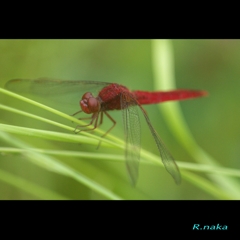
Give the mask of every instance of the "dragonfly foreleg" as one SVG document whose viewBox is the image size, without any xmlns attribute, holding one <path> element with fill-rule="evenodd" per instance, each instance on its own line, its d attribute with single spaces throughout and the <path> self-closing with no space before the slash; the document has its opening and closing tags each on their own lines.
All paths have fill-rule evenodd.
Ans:
<svg viewBox="0 0 240 240">
<path fill-rule="evenodd" d="M 69 116 L 74 116 L 78 114 L 79 113 L 83 112 L 84 111 L 80 110 L 71 115 Z"/>
<path fill-rule="evenodd" d="M 92 119 L 89 124 L 84 125 L 80 125 L 76 126 L 75 130 L 74 131 L 76 134 L 82 131 L 91 131 L 97 128 L 98 126 L 97 124 L 99 116 L 99 113 L 95 113 L 91 116 L 93 117 L 87 118 L 84 119 Z M 87 127 L 91 125 L 94 125 L 93 128 L 90 128 L 82 129 L 78 131 L 76 131 L 78 128 Z M 80 119 L 83 120 L 83 119 L 84 118 Z"/>
</svg>

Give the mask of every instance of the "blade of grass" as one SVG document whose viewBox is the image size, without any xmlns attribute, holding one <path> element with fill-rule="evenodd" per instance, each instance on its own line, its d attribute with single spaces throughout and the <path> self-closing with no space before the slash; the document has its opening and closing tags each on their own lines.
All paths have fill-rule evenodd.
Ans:
<svg viewBox="0 0 240 240">
<path fill-rule="evenodd" d="M 79 157 L 80 157 L 84 159 L 91 159 L 105 161 L 124 162 L 125 160 L 124 156 L 121 155 L 111 154 L 92 153 L 86 152 L 73 151 L 61 150 L 50 150 L 35 148 L 34 148 L 30 150 L 32 150 L 39 153 L 57 156 Z M 232 177 L 239 177 L 240 179 L 240 170 L 222 167 L 218 167 L 201 164 L 191 163 L 178 162 L 179 167 L 183 170 L 189 170 L 197 172 L 210 173 L 214 173 L 228 175 Z M 3 154 L 8 153 L 17 154 L 21 154 L 27 150 L 17 148 L 1 147 L 0 148 L 0 153 Z M 142 164 L 153 165 L 157 165 L 154 162 L 143 159 L 141 162 Z"/>
<path fill-rule="evenodd" d="M 19 110 L 13 108 L 0 104 L 0 109 L 17 114 L 21 115 L 34 119 L 51 124 L 52 125 L 60 127 L 60 128 L 68 130 L 73 132 L 76 129 L 71 127 L 70 127 L 48 119 L 32 114 Z"/>
<path fill-rule="evenodd" d="M 197 186 L 201 189 L 206 192 L 211 193 L 211 195 L 219 199 L 230 200 L 232 200 L 232 198 L 228 193 L 223 191 L 219 191 L 219 187 L 218 189 L 213 183 L 206 179 L 204 179 L 204 178 L 192 173 L 184 171 L 181 171 L 183 175 L 183 178 L 187 180 Z"/>
<path fill-rule="evenodd" d="M 111 161 L 124 162 L 125 160 L 124 156 L 123 155 L 96 153 L 74 151 L 60 150 L 50 150 L 35 148 L 32 149 L 32 150 L 40 153 L 45 154 L 57 156 L 63 156 L 76 157 L 80 157 L 86 159 L 93 159 L 107 161 Z M 0 147 L 0 153 L 4 154 L 5 153 L 10 153 L 14 154 L 15 153 L 19 154 L 25 152 L 23 151 L 27 151 L 24 149 L 14 148 L 4 147 Z M 151 164 L 150 161 L 149 164 Z"/>
<path fill-rule="evenodd" d="M 94 145 L 98 145 L 99 141 L 95 139 L 89 137 L 85 137 L 80 135 L 76 135 L 63 133 L 50 131 L 34 129 L 32 128 L 21 127 L 10 125 L 4 124 L 0 124 L 0 130 L 3 131 L 11 133 L 29 136 L 33 137 L 37 137 L 45 139 L 67 142 L 80 143 L 84 143 Z M 103 141 L 102 146 L 109 147 L 113 147 L 113 145 L 105 142 L 104 143 Z"/>
<path fill-rule="evenodd" d="M 26 159 L 31 161 L 35 164 L 50 171 L 56 172 L 56 173 L 70 177 L 76 180 L 82 184 L 86 186 L 109 199 L 120 200 L 121 198 L 112 192 L 101 185 L 90 179 L 79 172 L 64 164 L 58 161 L 54 158 L 31 150 L 29 150 L 33 148 L 28 144 L 27 144 L 5 133 L 0 131 L 0 137 L 5 141 L 10 144 L 22 149 L 26 150 L 23 154 L 26 158 Z"/>
<path fill-rule="evenodd" d="M 0 169 L 0 180 L 6 183 L 22 190 L 23 191 L 35 196 L 40 199 L 51 200 L 67 200 L 70 198 L 67 198 L 51 190 L 45 188 L 33 183 L 26 180 L 18 176 L 12 174 Z"/>
</svg>

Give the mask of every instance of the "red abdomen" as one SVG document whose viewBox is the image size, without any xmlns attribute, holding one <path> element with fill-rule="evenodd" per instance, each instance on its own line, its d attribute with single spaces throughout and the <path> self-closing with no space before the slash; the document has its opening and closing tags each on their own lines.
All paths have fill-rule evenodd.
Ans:
<svg viewBox="0 0 240 240">
<path fill-rule="evenodd" d="M 137 91 L 133 91 L 133 93 L 136 97 L 139 103 L 142 104 L 154 104 L 163 102 L 168 101 L 178 100 L 182 100 L 199 97 L 206 96 L 208 93 L 204 91 L 192 90 L 184 90 L 178 89 L 180 90 L 167 91 L 165 92 L 161 91 L 157 92 Z"/>
</svg>

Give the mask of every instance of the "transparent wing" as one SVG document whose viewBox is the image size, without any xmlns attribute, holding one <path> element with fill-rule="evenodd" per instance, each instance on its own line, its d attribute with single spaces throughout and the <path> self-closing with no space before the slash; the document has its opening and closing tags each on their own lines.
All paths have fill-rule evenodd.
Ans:
<svg viewBox="0 0 240 240">
<path fill-rule="evenodd" d="M 85 92 L 92 92 L 93 96 L 97 96 L 99 91 L 104 87 L 110 84 L 105 82 L 89 81 L 77 81 L 57 80 L 45 78 L 40 78 L 35 80 L 21 79 L 16 79 L 8 81 L 5 85 L 5 88 L 9 90 L 26 96 L 35 99 L 39 100 L 44 103 L 48 103 L 49 99 L 52 103 L 58 103 L 53 106 L 58 108 L 57 104 L 59 105 L 59 109 L 61 109 L 61 104 L 64 104 L 65 106 L 69 105 L 69 107 L 74 109 L 75 112 L 79 107 L 79 101 Z M 75 107 L 70 107 L 73 105 Z"/>
<path fill-rule="evenodd" d="M 177 165 L 174 159 L 170 153 L 167 149 L 165 145 L 158 135 L 154 128 L 153 127 L 144 109 L 143 109 L 140 104 L 139 106 L 141 109 L 146 120 L 150 130 L 153 136 L 157 146 L 164 165 L 166 169 L 174 179 L 177 185 L 181 183 L 181 176 Z"/>
<path fill-rule="evenodd" d="M 124 130 L 126 143 L 125 154 L 126 161 L 126 165 L 132 184 L 135 185 L 138 177 L 138 173 L 140 156 L 140 146 L 141 136 L 140 129 L 141 131 L 140 125 L 140 121 L 138 111 L 137 103 L 135 99 L 130 96 L 125 94 L 126 93 L 122 93 L 121 98 L 121 105 L 123 120 Z"/>
</svg>

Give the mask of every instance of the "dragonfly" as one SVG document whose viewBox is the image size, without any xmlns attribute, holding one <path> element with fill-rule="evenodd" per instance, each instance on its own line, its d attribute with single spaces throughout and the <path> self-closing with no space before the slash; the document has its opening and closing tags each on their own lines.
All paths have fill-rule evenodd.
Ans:
<svg viewBox="0 0 240 240">
<path fill-rule="evenodd" d="M 154 128 L 145 110 L 142 105 L 162 103 L 168 101 L 177 101 L 201 97 L 209 95 L 206 91 L 198 90 L 194 90 L 180 89 L 168 91 L 139 91 L 141 90 L 132 91 L 128 88 L 120 84 L 104 82 L 79 80 L 75 81 L 69 80 L 56 80 L 43 78 L 33 80 L 23 79 L 14 79 L 7 82 L 5 88 L 11 91 L 19 93 L 26 93 L 35 94 L 46 98 L 56 96 L 61 97 L 62 102 L 69 101 L 73 104 L 79 103 L 81 109 L 73 114 L 74 116 L 80 113 L 92 114 L 89 117 L 78 119 L 88 119 L 91 121 L 86 125 L 82 125 L 75 127 L 81 131 L 89 131 L 87 127 L 92 126 L 91 130 L 98 128 L 103 122 L 104 115 L 112 122 L 112 126 L 108 129 L 102 137 L 105 137 L 115 126 L 116 122 L 111 116 L 109 112 L 113 110 L 121 110 L 125 136 L 125 151 L 126 167 L 130 177 L 131 182 L 135 187 L 138 177 L 140 157 L 141 141 L 140 117 L 137 109 L 140 109 L 144 117 L 158 149 L 163 164 L 168 173 L 172 176 L 176 184 L 180 184 L 181 180 L 181 175 L 178 167 L 173 157 L 163 142 Z M 71 95 L 75 100 L 69 100 Z"/>
</svg>

